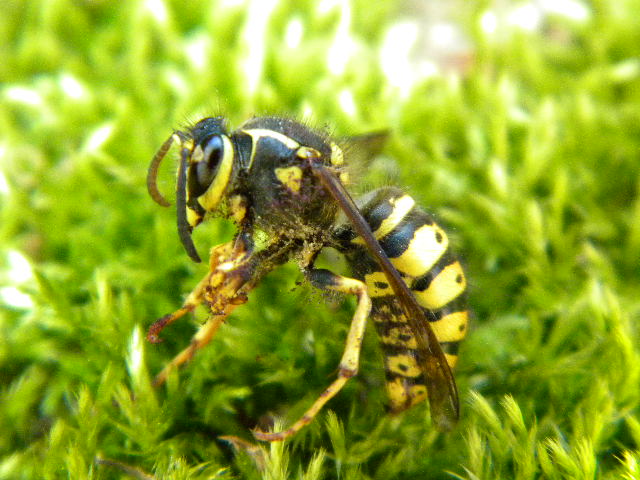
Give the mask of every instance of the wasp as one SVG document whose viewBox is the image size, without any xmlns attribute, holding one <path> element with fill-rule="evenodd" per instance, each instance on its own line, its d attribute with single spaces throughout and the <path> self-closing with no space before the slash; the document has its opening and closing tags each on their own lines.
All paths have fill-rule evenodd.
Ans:
<svg viewBox="0 0 640 480">
<path fill-rule="evenodd" d="M 170 371 L 191 359 L 197 351 L 209 343 L 232 310 L 246 302 L 249 294 L 268 272 L 294 258 L 310 284 L 321 290 L 356 296 L 357 302 L 336 378 L 295 423 L 285 430 L 274 432 L 253 431 L 255 438 L 264 441 L 283 441 L 307 426 L 328 401 L 358 372 L 360 353 L 367 319 L 372 319 L 378 333 L 384 356 L 387 389 L 392 412 L 399 412 L 428 399 L 433 424 L 442 431 L 452 428 L 459 416 L 458 393 L 451 369 L 457 361 L 458 346 L 466 333 L 469 314 L 465 302 L 466 279 L 460 263 L 451 252 L 446 232 L 403 190 L 386 186 L 354 200 L 348 191 L 350 158 L 362 147 L 373 144 L 371 150 L 382 149 L 386 132 L 367 134 L 342 141 L 332 139 L 328 134 L 287 118 L 266 116 L 252 118 L 235 131 L 229 131 L 224 117 L 207 117 L 184 131 L 175 130 L 157 151 L 148 170 L 147 185 L 150 195 L 159 205 L 170 206 L 157 187 L 157 170 L 173 143 L 179 147 L 176 198 L 178 235 L 189 257 L 197 263 L 201 261 L 192 239 L 192 230 L 210 215 L 225 215 L 233 219 L 238 228 L 234 240 L 211 249 L 208 273 L 191 292 L 180 309 L 157 320 L 148 331 L 147 340 L 158 343 L 160 331 L 204 302 L 212 313 L 185 348 L 156 376 L 155 385 L 162 385 Z M 343 254 L 352 272 L 350 277 L 313 266 L 320 252 L 328 246 Z"/>
</svg>

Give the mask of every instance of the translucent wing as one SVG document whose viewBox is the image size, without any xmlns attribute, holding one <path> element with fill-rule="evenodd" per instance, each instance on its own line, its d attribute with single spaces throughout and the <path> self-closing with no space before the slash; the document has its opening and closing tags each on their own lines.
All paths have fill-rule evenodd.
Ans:
<svg viewBox="0 0 640 480">
<path fill-rule="evenodd" d="M 349 163 L 365 167 L 369 164 L 371 160 L 380 154 L 389 136 L 389 130 L 379 130 L 381 131 L 370 132 L 346 138 L 338 142 L 342 145 L 344 142 L 344 148 L 347 152 L 349 159 Z"/>
</svg>

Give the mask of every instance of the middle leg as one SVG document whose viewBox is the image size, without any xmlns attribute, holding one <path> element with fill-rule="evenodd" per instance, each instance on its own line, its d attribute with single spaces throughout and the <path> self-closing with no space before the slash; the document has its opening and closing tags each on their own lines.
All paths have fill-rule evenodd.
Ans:
<svg viewBox="0 0 640 480">
<path fill-rule="evenodd" d="M 329 290 L 357 296 L 358 301 L 347 338 L 344 352 L 339 367 L 338 378 L 333 382 L 327 388 L 306 412 L 289 428 L 283 431 L 270 433 L 258 431 L 252 432 L 258 440 L 267 441 L 282 441 L 292 436 L 311 422 L 324 405 L 339 392 L 349 379 L 357 374 L 362 343 L 367 319 L 371 310 L 371 301 L 364 283 L 355 279 L 338 275 L 328 270 L 322 269 L 313 269 L 306 271 L 306 276 L 315 287 L 325 290 Z"/>
</svg>

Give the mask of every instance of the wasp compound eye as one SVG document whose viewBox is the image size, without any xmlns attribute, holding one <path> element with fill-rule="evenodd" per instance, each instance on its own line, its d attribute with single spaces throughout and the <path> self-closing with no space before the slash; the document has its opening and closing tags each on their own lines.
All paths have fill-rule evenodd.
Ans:
<svg viewBox="0 0 640 480">
<path fill-rule="evenodd" d="M 191 196 L 197 197 L 203 194 L 209 187 L 215 178 L 219 168 L 222 159 L 224 155 L 224 144 L 223 140 L 218 134 L 210 138 L 204 146 L 204 152 L 201 160 L 192 165 L 192 171 L 190 177 L 189 188 Z"/>
</svg>

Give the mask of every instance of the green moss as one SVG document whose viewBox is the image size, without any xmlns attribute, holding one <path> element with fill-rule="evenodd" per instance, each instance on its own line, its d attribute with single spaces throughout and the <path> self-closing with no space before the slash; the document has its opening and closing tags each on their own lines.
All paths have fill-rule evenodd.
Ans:
<svg viewBox="0 0 640 480">
<path fill-rule="evenodd" d="M 508 31 L 487 37 L 477 25 L 489 1 L 459 15 L 474 47 L 459 74 L 430 77 L 403 94 L 389 84 L 377 59 L 387 28 L 404 15 L 400 2 L 351 2 L 350 19 L 339 6 L 323 11 L 317 2 L 222 2 L 84 2 L 56 1 L 6 2 L 0 26 L 0 264 L 0 478 L 121 478 L 126 475 L 172 478 L 362 479 L 417 478 L 639 478 L 640 474 L 640 349 L 639 344 L 640 152 L 640 26 L 634 1 L 591 1 L 591 15 L 584 23 L 548 16 L 539 32 Z M 260 473 L 247 453 L 236 454 L 218 435 L 236 435 L 246 439 L 262 417 L 277 414 L 289 425 L 335 376 L 353 306 L 308 295 L 293 264 L 270 274 L 244 307 L 238 309 L 212 345 L 158 391 L 149 381 L 189 340 L 205 311 L 166 330 L 162 345 L 146 344 L 143 333 L 153 320 L 177 307 L 207 268 L 190 262 L 178 241 L 173 210 L 162 210 L 149 200 L 144 186 L 147 162 L 172 129 L 209 113 L 224 113 L 234 125 L 252 115 L 276 112 L 303 118 L 343 135 L 387 127 L 394 133 L 384 157 L 373 164 L 366 185 L 390 181 L 403 185 L 450 228 L 467 267 L 474 321 L 456 373 L 462 400 L 462 417 L 457 430 L 444 436 L 430 428 L 426 406 L 395 417 L 386 415 L 381 361 L 374 332 L 367 333 L 360 373 L 310 426 L 287 444 L 265 445 L 265 467 Z M 212 221 L 194 234 L 200 250 L 231 238 L 231 225 Z M 341 70 L 326 60 L 340 34 L 351 40 L 352 55 Z M 174 189 L 170 171 L 162 173 L 159 185 L 165 193 Z M 303 28 L 297 48 L 290 43 L 297 24 Z M 340 107 L 351 95 L 355 111 Z M 272 7 L 266 14 L 255 10 L 257 4 Z"/>
</svg>

